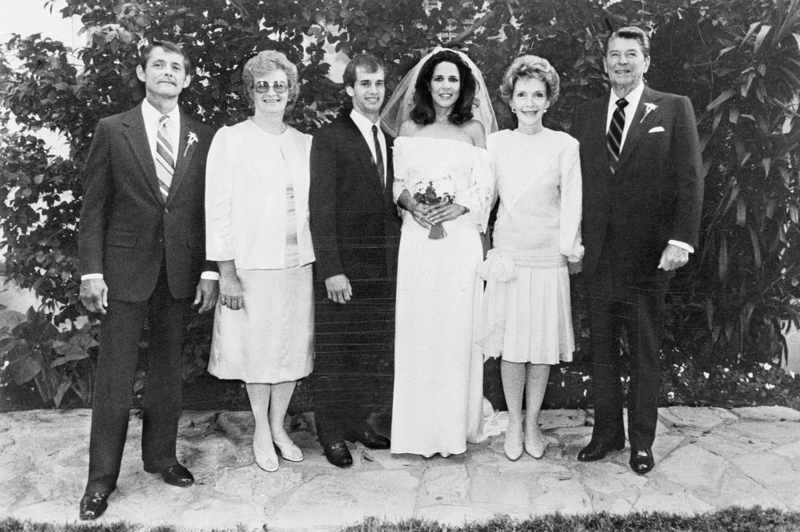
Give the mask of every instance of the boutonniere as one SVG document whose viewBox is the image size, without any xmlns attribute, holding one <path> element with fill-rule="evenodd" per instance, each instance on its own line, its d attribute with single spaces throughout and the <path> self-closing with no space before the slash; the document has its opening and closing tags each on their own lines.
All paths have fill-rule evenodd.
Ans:
<svg viewBox="0 0 800 532">
<path fill-rule="evenodd" d="M 189 132 L 187 140 L 187 144 L 183 155 L 185 157 L 189 149 L 194 143 L 198 142 L 198 138 L 195 132 Z"/>
<path fill-rule="evenodd" d="M 652 103 L 645 103 L 645 111 L 640 123 L 644 121 L 644 120 L 648 115 L 651 112 L 657 108 L 657 105 L 656 105 Z"/>
</svg>

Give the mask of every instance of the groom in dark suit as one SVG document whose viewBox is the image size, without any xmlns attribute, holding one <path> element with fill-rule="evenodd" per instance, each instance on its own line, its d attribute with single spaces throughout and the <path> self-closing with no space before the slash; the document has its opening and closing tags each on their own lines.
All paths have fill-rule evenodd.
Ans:
<svg viewBox="0 0 800 532">
<path fill-rule="evenodd" d="M 582 232 L 585 251 L 583 266 L 589 300 L 595 422 L 591 441 L 577 456 L 579 461 L 593 461 L 625 446 L 620 377 L 620 338 L 623 328 L 627 334 L 631 372 L 628 400 L 628 435 L 631 447 L 630 467 L 637 473 L 645 474 L 655 466 L 651 448 L 655 437 L 660 381 L 660 347 L 664 322 L 666 289 L 677 268 L 684 266 L 697 245 L 703 193 L 700 148 L 692 105 L 686 97 L 654 91 L 643 84 L 643 76 L 650 64 L 649 38 L 640 28 L 626 27 L 613 32 L 606 41 L 605 67 L 611 83 L 611 93 L 577 108 L 573 123 L 573 135 L 579 140 L 583 185 L 583 209 Z"/>
<path fill-rule="evenodd" d="M 310 224 L 315 251 L 316 301 L 316 352 L 315 365 L 319 386 L 316 398 L 315 420 L 320 443 L 329 462 L 339 467 L 352 465 L 352 458 L 345 441 L 360 441 L 369 448 L 386 449 L 390 440 L 374 432 L 367 421 L 370 390 L 379 382 L 376 362 L 391 356 L 397 256 L 401 223 L 392 199 L 392 138 L 380 130 L 379 117 L 385 94 L 385 68 L 382 62 L 370 54 L 357 54 L 346 67 L 343 78 L 348 95 L 352 98 L 353 110 L 315 133 L 311 149 Z"/>
<path fill-rule="evenodd" d="M 216 265 L 204 261 L 204 185 L 206 156 L 214 131 L 180 112 L 177 106 L 179 94 L 190 83 L 190 63 L 182 49 L 173 43 L 156 41 L 144 49 L 136 74 L 145 86 L 146 100 L 128 112 L 102 119 L 96 127 L 84 174 L 84 192 L 79 232 L 80 299 L 89 311 L 103 314 L 93 402 L 90 448 L 89 477 L 78 515 L 83 520 L 97 519 L 107 509 L 107 498 L 116 487 L 130 412 L 132 387 L 144 322 L 148 323 L 150 333 L 147 354 L 146 389 L 143 412 L 142 459 L 145 472 L 157 473 L 168 483 L 182 488 L 195 482 L 190 472 L 176 460 L 177 429 L 182 405 L 181 386 L 182 382 L 184 317 L 192 301 L 201 313 L 214 308 L 218 293 Z"/>
</svg>

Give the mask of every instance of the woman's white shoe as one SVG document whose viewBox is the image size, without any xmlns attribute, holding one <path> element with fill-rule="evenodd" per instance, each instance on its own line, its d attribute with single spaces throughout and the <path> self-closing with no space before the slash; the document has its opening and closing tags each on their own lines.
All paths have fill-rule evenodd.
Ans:
<svg viewBox="0 0 800 532">
<path fill-rule="evenodd" d="M 256 464 L 265 471 L 270 472 L 274 472 L 278 470 L 279 466 L 278 457 L 271 445 L 268 451 L 260 448 L 254 443 L 253 448 Z"/>
<path fill-rule="evenodd" d="M 273 442 L 277 448 L 282 458 L 291 462 L 301 462 L 304 458 L 303 454 L 300 448 L 293 442 L 291 440 L 287 442 L 280 442 L 274 439 Z"/>
</svg>

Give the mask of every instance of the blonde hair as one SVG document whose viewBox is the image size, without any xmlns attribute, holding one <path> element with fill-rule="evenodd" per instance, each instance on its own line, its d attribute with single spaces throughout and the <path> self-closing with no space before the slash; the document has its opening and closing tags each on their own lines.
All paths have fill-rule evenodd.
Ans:
<svg viewBox="0 0 800 532">
<path fill-rule="evenodd" d="M 546 59 L 532 55 L 525 55 L 519 57 L 514 60 L 505 73 L 500 88 L 502 98 L 507 104 L 511 100 L 516 82 L 520 79 L 538 79 L 544 82 L 546 87 L 548 102 L 553 103 L 557 99 L 559 94 L 560 82 L 558 74 L 552 66 Z"/>
<path fill-rule="evenodd" d="M 290 104 L 295 102 L 299 94 L 298 72 L 296 66 L 288 60 L 285 54 L 272 50 L 266 50 L 260 52 L 245 63 L 242 76 L 243 80 L 243 89 L 244 95 L 249 104 L 253 105 L 253 95 L 255 78 L 262 77 L 278 70 L 282 71 L 286 74 L 289 88 L 289 97 L 288 99 Z"/>
</svg>

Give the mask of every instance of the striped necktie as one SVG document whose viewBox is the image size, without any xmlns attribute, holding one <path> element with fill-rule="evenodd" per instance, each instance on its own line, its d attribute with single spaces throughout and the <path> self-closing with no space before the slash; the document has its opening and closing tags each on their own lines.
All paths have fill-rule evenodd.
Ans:
<svg viewBox="0 0 800 532">
<path fill-rule="evenodd" d="M 616 166 L 618 162 L 621 149 L 622 135 L 625 123 L 625 113 L 624 108 L 630 103 L 622 97 L 616 103 L 617 107 L 613 113 L 607 136 L 607 150 L 609 162 L 613 174 L 616 170 Z"/>
<path fill-rule="evenodd" d="M 156 154 L 156 167 L 160 190 L 165 202 L 166 202 L 173 176 L 175 164 L 174 150 L 168 138 L 173 138 L 170 132 L 170 119 L 169 115 L 162 115 L 159 120 L 159 124 L 157 133 Z"/>
<path fill-rule="evenodd" d="M 380 180 L 381 184 L 385 186 L 385 172 L 382 153 L 380 143 L 378 137 L 378 129 L 376 125 L 372 125 L 372 130 L 376 154 L 376 166 Z"/>
</svg>

